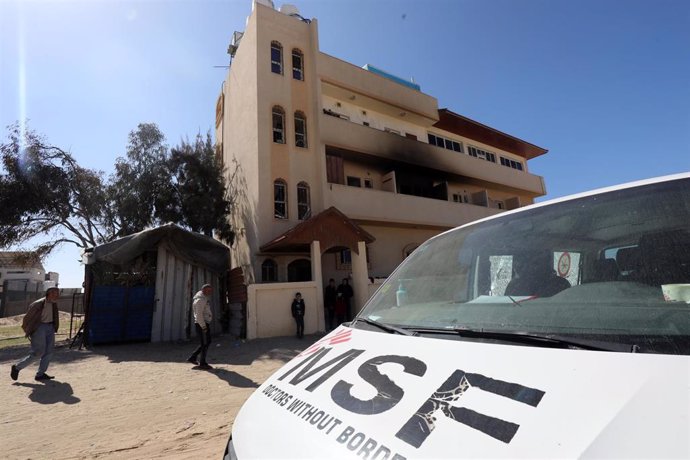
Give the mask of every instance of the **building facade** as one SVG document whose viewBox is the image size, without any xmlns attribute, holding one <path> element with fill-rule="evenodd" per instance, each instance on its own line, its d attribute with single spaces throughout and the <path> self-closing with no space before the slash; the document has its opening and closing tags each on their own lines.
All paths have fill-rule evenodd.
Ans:
<svg viewBox="0 0 690 460">
<path fill-rule="evenodd" d="M 419 86 L 371 66 L 359 67 L 319 51 L 318 21 L 304 19 L 293 6 L 285 5 L 278 10 L 267 0 L 255 0 L 244 31 L 235 33 L 228 52 L 233 58 L 216 105 L 216 138 L 235 205 L 231 220 L 238 235 L 231 249 L 232 267 L 241 267 L 247 284 L 314 281 L 319 292 L 328 279 L 352 278 L 356 291 L 367 291 L 367 295 L 356 296 L 357 308 L 368 298 L 367 284 L 388 276 L 407 255 L 428 238 L 453 227 L 506 210 L 530 204 L 545 193 L 544 178 L 530 173 L 527 161 L 548 151 L 441 107 L 435 97 L 423 93 Z M 308 238 L 322 235 L 316 248 Z"/>
</svg>

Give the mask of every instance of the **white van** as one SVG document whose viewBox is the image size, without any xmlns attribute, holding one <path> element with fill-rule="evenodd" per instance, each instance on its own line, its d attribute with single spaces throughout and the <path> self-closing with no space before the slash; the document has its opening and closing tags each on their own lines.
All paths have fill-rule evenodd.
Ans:
<svg viewBox="0 0 690 460">
<path fill-rule="evenodd" d="M 605 189 L 534 205 L 462 226 L 430 239 L 405 260 L 350 324 L 341 326 L 293 359 L 257 389 L 237 414 L 225 459 L 350 458 L 399 460 L 417 458 L 690 458 L 690 173 Z"/>
</svg>

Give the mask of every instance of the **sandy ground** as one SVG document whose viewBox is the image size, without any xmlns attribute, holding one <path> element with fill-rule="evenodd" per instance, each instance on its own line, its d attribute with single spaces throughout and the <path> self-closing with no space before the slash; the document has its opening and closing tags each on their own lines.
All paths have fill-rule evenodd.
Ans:
<svg viewBox="0 0 690 460">
<path fill-rule="evenodd" d="M 195 343 L 173 344 L 137 344 L 98 346 L 90 350 L 71 350 L 64 345 L 57 349 L 48 373 L 56 379 L 45 384 L 33 380 L 37 363 L 21 371 L 17 383 L 10 379 L 10 366 L 27 353 L 29 347 L 21 346 L 0 350 L 0 418 L 0 457 L 13 459 L 152 458 L 221 458 L 234 419 L 243 402 L 266 378 L 315 340 L 315 336 L 300 340 L 290 337 L 254 340 L 243 343 L 235 342 L 229 337 L 216 337 L 211 345 L 208 360 L 215 367 L 211 372 L 196 369 L 184 360 L 195 347 Z"/>
</svg>

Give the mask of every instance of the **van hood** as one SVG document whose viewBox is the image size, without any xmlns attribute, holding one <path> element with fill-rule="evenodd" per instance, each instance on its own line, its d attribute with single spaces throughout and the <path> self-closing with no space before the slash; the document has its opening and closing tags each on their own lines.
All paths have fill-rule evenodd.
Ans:
<svg viewBox="0 0 690 460">
<path fill-rule="evenodd" d="M 294 358 L 256 390 L 239 411 L 233 427 L 233 444 L 239 459 L 296 458 L 360 458 L 372 460 L 398 460 L 416 458 L 559 458 L 567 457 L 690 458 L 690 356 L 657 355 L 553 349 L 395 335 L 340 327 Z"/>
</svg>

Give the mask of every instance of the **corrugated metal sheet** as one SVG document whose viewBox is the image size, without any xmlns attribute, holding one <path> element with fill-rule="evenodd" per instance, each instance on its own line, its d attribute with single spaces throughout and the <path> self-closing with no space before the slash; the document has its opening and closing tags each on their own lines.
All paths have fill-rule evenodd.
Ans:
<svg viewBox="0 0 690 460">
<path fill-rule="evenodd" d="M 155 302 L 151 338 L 152 342 L 183 340 L 187 338 L 186 327 L 190 326 L 191 336 L 195 338 L 195 330 L 191 310 L 192 297 L 206 283 L 213 285 L 214 289 L 212 304 L 213 322 L 210 328 L 213 334 L 220 332 L 220 302 L 218 296 L 218 289 L 220 285 L 219 275 L 198 265 L 191 264 L 179 258 L 163 244 L 158 246 Z"/>
</svg>

